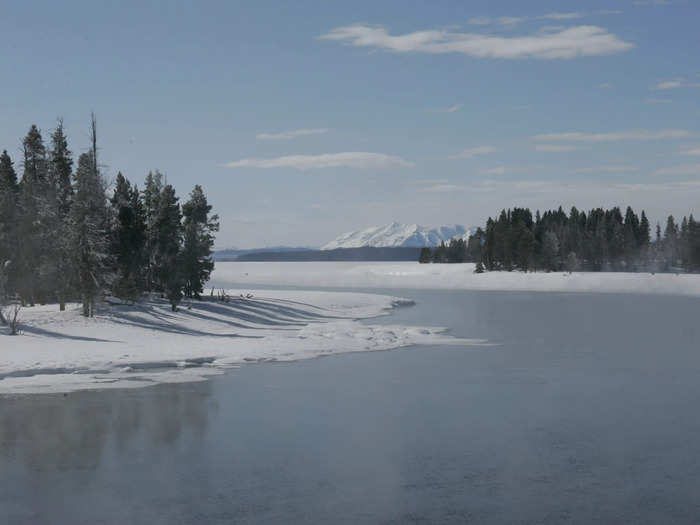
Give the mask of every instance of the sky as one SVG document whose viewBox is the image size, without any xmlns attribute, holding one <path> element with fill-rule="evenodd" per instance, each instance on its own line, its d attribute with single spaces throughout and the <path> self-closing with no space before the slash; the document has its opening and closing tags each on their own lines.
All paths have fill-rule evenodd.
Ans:
<svg viewBox="0 0 700 525">
<path fill-rule="evenodd" d="M 140 186 L 149 170 L 160 169 L 184 200 L 194 184 L 201 184 L 222 221 L 216 247 L 319 246 L 344 232 L 395 221 L 432 226 L 457 223 L 476 227 L 505 207 L 554 208 L 628 206 L 645 210 L 653 222 L 700 211 L 700 3 L 695 0 L 594 0 L 314 1 L 238 1 L 220 2 L 14 2 L 3 6 L 0 147 L 7 149 L 21 172 L 21 140 L 32 123 L 38 125 L 46 138 L 61 116 L 75 155 L 87 150 L 90 111 L 97 114 L 101 164 L 109 181 L 120 171 Z"/>
</svg>

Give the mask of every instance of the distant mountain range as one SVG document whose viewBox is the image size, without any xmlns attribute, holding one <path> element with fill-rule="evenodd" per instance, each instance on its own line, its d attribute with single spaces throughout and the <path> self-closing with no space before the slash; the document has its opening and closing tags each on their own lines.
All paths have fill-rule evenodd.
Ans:
<svg viewBox="0 0 700 525">
<path fill-rule="evenodd" d="M 462 225 L 444 226 L 433 228 L 428 228 L 415 224 L 404 224 L 393 222 L 384 226 L 371 227 L 364 230 L 345 233 L 321 247 L 321 250 L 332 250 L 342 248 L 381 247 L 405 247 L 418 248 L 427 246 L 436 247 L 443 241 L 447 243 L 451 238 L 461 238 L 467 240 L 471 232 Z"/>
<path fill-rule="evenodd" d="M 214 253 L 214 259 L 220 261 L 399 261 L 417 261 L 421 247 L 436 247 L 443 241 L 447 243 L 453 238 L 469 239 L 471 232 L 462 225 L 444 226 L 429 229 L 415 224 L 401 224 L 393 221 L 391 224 L 343 234 L 319 249 L 280 246 L 256 249 L 229 249 L 219 250 Z"/>
</svg>

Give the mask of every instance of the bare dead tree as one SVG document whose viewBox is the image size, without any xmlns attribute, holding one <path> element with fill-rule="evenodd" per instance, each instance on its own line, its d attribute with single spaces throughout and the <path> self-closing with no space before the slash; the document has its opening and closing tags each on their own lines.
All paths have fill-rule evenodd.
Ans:
<svg viewBox="0 0 700 525">
<path fill-rule="evenodd" d="M 19 335 L 19 330 L 18 326 L 19 324 L 19 313 L 22 307 L 20 303 L 14 303 L 9 310 L 8 319 L 10 331 L 10 335 Z"/>
</svg>

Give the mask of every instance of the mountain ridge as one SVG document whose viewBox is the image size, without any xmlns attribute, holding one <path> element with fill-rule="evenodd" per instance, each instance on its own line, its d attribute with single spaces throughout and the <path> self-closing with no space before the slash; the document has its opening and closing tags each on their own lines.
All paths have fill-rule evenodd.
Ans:
<svg viewBox="0 0 700 525">
<path fill-rule="evenodd" d="M 424 227 L 417 224 L 404 224 L 395 222 L 382 226 L 374 226 L 361 230 L 344 233 L 322 246 L 321 250 L 331 250 L 341 248 L 379 247 L 411 247 L 416 248 L 428 246 L 433 247 L 454 238 L 468 239 L 471 232 L 462 225 L 457 224 L 450 226 L 441 226 L 433 228 Z"/>
</svg>

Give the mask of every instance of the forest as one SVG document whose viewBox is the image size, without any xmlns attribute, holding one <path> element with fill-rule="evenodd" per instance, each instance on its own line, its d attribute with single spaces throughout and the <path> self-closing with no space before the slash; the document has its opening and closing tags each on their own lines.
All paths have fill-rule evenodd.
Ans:
<svg viewBox="0 0 700 525">
<path fill-rule="evenodd" d="M 182 206 L 174 189 L 158 171 L 148 173 L 142 191 L 119 171 L 114 181 L 108 182 L 98 159 L 97 124 L 93 114 L 89 130 L 90 143 L 87 152 L 79 154 L 76 167 L 60 118 L 46 145 L 39 129 L 33 124 L 22 141 L 22 156 L 18 164 L 5 149 L 0 157 L 0 305 L 11 302 L 19 306 L 55 303 L 64 311 L 67 302 L 82 302 L 82 315 L 94 317 L 97 302 L 108 295 L 130 302 L 137 301 L 144 293 L 154 292 L 166 297 L 174 311 L 183 297 L 199 298 L 214 266 L 211 254 L 219 222 L 201 187 L 196 185 Z"/>
<path fill-rule="evenodd" d="M 644 211 L 639 215 L 629 206 L 623 214 L 618 206 L 608 209 L 596 208 L 586 213 L 572 207 L 568 215 L 560 208 L 532 214 L 529 208 L 515 208 L 502 211 L 496 219 L 489 218 L 484 228 L 478 228 L 468 240 L 454 239 L 433 249 L 425 248 L 421 251 L 419 261 L 423 263 L 444 263 L 477 262 L 477 273 L 486 270 L 559 271 L 700 272 L 700 225 L 692 215 L 683 218 L 679 224 L 673 216 L 668 217 L 664 228 L 656 224 L 653 239 L 649 221 Z"/>
</svg>

